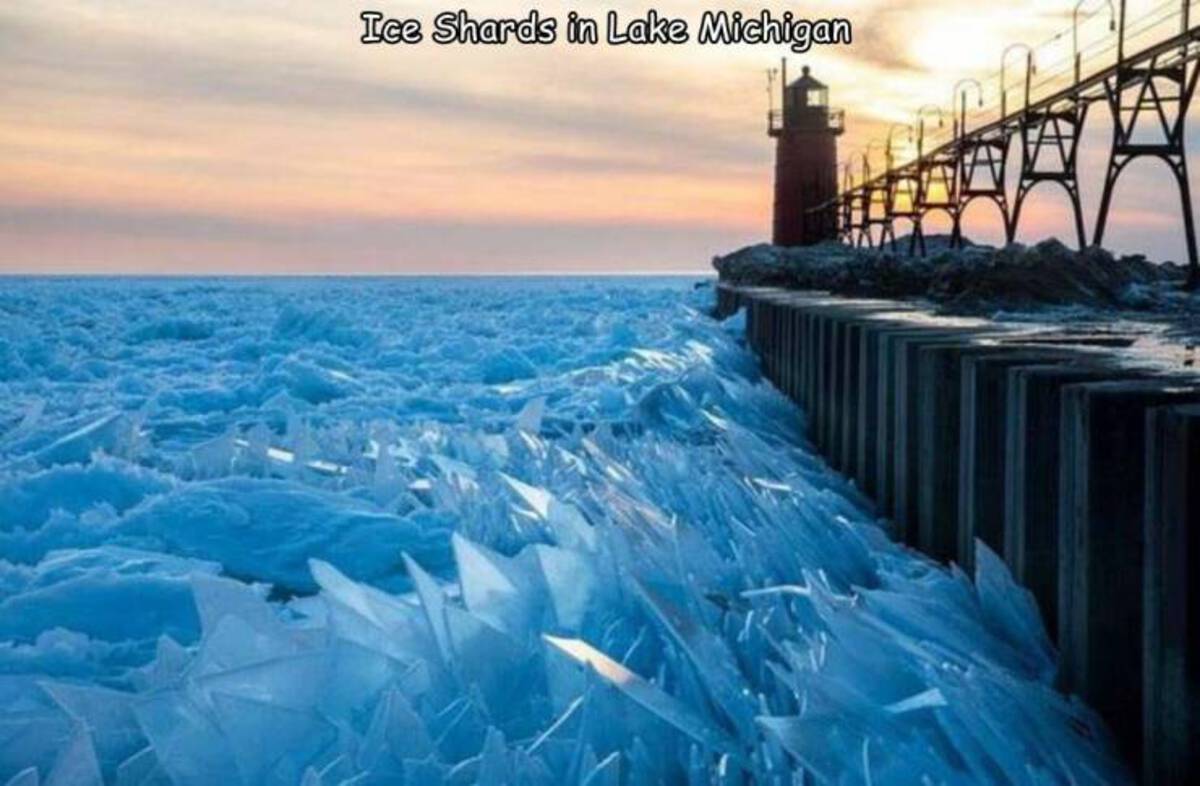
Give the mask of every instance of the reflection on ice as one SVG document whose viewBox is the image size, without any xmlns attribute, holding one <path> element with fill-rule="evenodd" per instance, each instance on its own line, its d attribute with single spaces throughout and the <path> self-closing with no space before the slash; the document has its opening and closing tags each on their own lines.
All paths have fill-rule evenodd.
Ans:
<svg viewBox="0 0 1200 786">
<path fill-rule="evenodd" d="M 740 319 L 718 325 L 697 311 L 711 296 L 677 281 L 13 282 L 0 292 L 0 307 L 14 317 L 0 341 L 0 496 L 0 784 L 168 784 L 646 785 L 667 784 L 828 784 L 1096 784 L 1128 782 L 1095 716 L 1051 688 L 1056 660 L 1034 606 L 997 558 L 981 546 L 972 578 L 892 544 L 852 488 L 805 447 L 800 414 L 764 382 L 743 345 Z"/>
</svg>

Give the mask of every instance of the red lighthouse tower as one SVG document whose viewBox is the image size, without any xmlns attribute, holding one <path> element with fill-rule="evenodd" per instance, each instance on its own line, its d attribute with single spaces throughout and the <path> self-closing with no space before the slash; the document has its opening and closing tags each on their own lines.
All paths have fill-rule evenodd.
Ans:
<svg viewBox="0 0 1200 786">
<path fill-rule="evenodd" d="M 837 238 L 836 213 L 837 183 L 837 137 L 844 131 L 844 113 L 828 106 L 828 87 L 810 75 L 809 67 L 804 67 L 800 78 L 789 84 L 785 59 L 782 65 L 782 108 L 769 113 L 769 135 L 776 139 L 776 159 L 773 228 L 773 243 L 782 246 L 803 246 Z"/>
</svg>

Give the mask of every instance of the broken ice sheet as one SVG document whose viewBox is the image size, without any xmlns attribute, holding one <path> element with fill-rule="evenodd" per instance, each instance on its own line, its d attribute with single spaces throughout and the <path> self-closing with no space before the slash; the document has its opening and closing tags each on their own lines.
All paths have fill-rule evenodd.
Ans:
<svg viewBox="0 0 1200 786">
<path fill-rule="evenodd" d="M 510 560 L 455 533 L 452 540 L 464 604 L 474 615 L 517 640 L 524 640 L 541 630 L 544 612 L 545 596 L 544 586 L 537 563 L 532 554 L 522 559 L 521 554 Z"/>
<path fill-rule="evenodd" d="M 644 680 L 587 643 L 577 639 L 565 639 L 544 635 L 544 640 L 553 647 L 581 665 L 592 669 L 636 704 L 711 750 L 721 753 L 734 753 L 737 749 L 736 743 L 719 729 L 698 716 L 689 708 Z"/>
<path fill-rule="evenodd" d="M 131 693 L 100 687 L 62 683 L 43 683 L 42 687 L 68 715 L 90 733 L 90 744 L 99 767 L 108 778 L 113 777 L 119 764 L 143 748 L 147 743 L 136 720 L 132 707 L 135 696 Z"/>
<path fill-rule="evenodd" d="M 568 548 L 584 550 L 594 550 L 597 542 L 594 529 L 574 506 L 562 503 L 545 489 L 531 486 L 501 472 L 500 476 L 527 506 L 528 514 L 544 522 L 553 534 L 558 544 Z M 570 460 L 575 461 L 577 457 L 569 456 Z"/>
<path fill-rule="evenodd" d="M 930 752 L 920 739 L 906 738 L 896 726 L 889 735 L 882 728 L 875 734 L 851 717 L 833 714 L 804 717 L 766 717 L 758 719 L 765 731 L 776 738 L 784 748 L 807 768 L 819 782 L 852 786 L 910 786 L 914 783 L 955 784 L 961 786 L 978 783 L 975 779 L 955 770 Z"/>
<path fill-rule="evenodd" d="M 13 281 L 0 288 L 0 393 L 12 411 L 0 420 L 0 753 L 0 783 L 43 784 L 51 777 L 129 786 L 223 784 L 621 786 L 673 783 L 851 783 L 988 782 L 1000 786 L 1128 783 L 1096 716 L 1052 690 L 1036 612 L 996 561 L 982 553 L 975 583 L 889 541 L 855 491 L 805 443 L 803 414 L 766 383 L 745 343 L 745 314 L 721 324 L 706 317 L 713 291 L 680 279 L 426 279 Z"/>
</svg>

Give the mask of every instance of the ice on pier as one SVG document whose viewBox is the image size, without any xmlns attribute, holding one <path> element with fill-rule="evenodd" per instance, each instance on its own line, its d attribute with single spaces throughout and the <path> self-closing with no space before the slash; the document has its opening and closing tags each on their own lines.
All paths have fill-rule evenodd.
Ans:
<svg viewBox="0 0 1200 786">
<path fill-rule="evenodd" d="M 520 785 L 795 784 L 803 775 L 823 784 L 1116 784 L 1130 781 L 1093 713 L 1052 689 L 1056 659 L 1031 598 L 983 545 L 971 577 L 891 543 L 854 490 L 805 447 L 801 414 L 763 381 L 743 343 L 743 319 L 717 324 L 702 313 L 712 295 L 678 279 L 519 281 L 6 281 L 0 305 L 10 317 L 0 332 L 0 716 L 0 784 L 304 784 Z"/>
</svg>

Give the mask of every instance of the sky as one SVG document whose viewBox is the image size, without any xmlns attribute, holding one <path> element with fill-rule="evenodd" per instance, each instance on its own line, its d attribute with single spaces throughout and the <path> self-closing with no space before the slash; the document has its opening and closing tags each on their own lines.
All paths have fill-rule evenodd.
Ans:
<svg viewBox="0 0 1200 786">
<path fill-rule="evenodd" d="M 787 50 L 776 46 L 438 46 L 365 47 L 358 42 L 363 9 L 429 21 L 457 4 L 372 0 L 4 0 L 0 16 L 0 272 L 110 273 L 341 273 L 662 272 L 707 270 L 712 256 L 769 237 L 773 146 L 766 134 L 767 72 Z M 1073 0 L 813 0 L 800 4 L 723 2 L 506 3 L 491 0 L 468 4 L 475 16 L 521 16 L 531 7 L 560 18 L 572 7 L 600 16 L 611 7 L 630 19 L 652 8 L 696 23 L 702 10 L 772 11 L 850 19 L 855 43 L 790 56 L 791 75 L 808 64 L 848 115 L 840 155 L 856 162 L 872 139 L 873 166 L 880 166 L 882 141 L 894 123 L 912 124 L 916 106 L 951 103 L 955 79 L 994 75 L 1007 42 L 1044 42 L 1070 28 Z M 1137 163 L 1118 189 L 1107 245 L 1159 259 L 1179 259 L 1183 248 L 1177 199 L 1161 164 Z M 1073 236 L 1063 198 L 1048 189 L 1031 198 L 1019 240 Z M 1110 134 L 1106 108 L 1094 110 L 1081 160 L 1089 228 Z M 1000 238 L 994 208 L 976 204 L 966 215 L 966 235 L 989 242 Z M 1081 35 L 1085 49 L 1109 36 L 1104 1 L 1086 3 Z M 1052 62 L 1069 42 L 1069 32 L 1040 51 Z M 1009 59 L 1010 81 L 1021 81 L 1022 54 Z M 1131 19 L 1161 2 L 1130 0 Z M 898 150 L 908 145 L 908 130 L 896 128 L 892 138 Z"/>
</svg>

